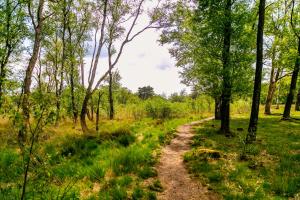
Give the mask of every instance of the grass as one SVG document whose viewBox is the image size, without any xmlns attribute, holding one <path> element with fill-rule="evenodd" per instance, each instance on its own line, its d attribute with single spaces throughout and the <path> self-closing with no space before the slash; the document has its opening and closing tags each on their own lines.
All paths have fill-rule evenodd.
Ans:
<svg viewBox="0 0 300 200">
<path fill-rule="evenodd" d="M 257 142 L 250 145 L 245 145 L 244 141 L 247 131 L 249 120 L 249 116 L 244 114 L 238 114 L 233 117 L 231 121 L 231 129 L 236 137 L 230 138 L 226 138 L 218 133 L 218 130 L 220 125 L 218 121 L 211 121 L 201 126 L 196 129 L 197 134 L 194 138 L 193 149 L 185 155 L 185 160 L 190 171 L 202 180 L 210 188 L 219 193 L 226 199 L 278 199 L 299 198 L 300 192 L 300 121 L 296 120 L 286 121 L 281 121 L 281 116 L 282 110 L 277 110 L 273 109 L 275 115 L 266 116 L 262 113 L 260 116 L 257 135 Z M 300 113 L 293 112 L 292 115 L 299 118 Z M 215 154 L 221 156 L 212 156 L 211 152 L 218 152 Z"/>
<path fill-rule="evenodd" d="M 157 179 L 157 173 L 154 167 L 157 161 L 161 146 L 167 144 L 173 138 L 176 127 L 182 124 L 207 116 L 207 114 L 202 114 L 198 116 L 193 115 L 162 120 L 149 118 L 132 119 L 100 120 L 100 132 L 95 132 L 87 138 L 82 135 L 79 124 L 74 129 L 71 121 L 66 120 L 57 127 L 51 126 L 47 127 L 40 136 L 39 142 L 35 147 L 29 174 L 29 180 L 26 198 L 31 199 L 102 199 L 116 200 L 131 199 L 156 199 L 156 191 L 161 190 L 161 186 Z M 22 183 L 23 173 L 23 160 L 18 147 L 16 143 L 8 141 L 16 139 L 17 135 L 11 135 L 1 132 L 0 138 L 4 145 L 0 148 L 0 199 L 18 199 L 20 195 L 20 187 Z M 9 131 L 3 127 L 8 125 L 7 121 L 0 123 L 0 130 Z M 94 128 L 94 124 L 89 121 L 89 127 Z"/>
</svg>

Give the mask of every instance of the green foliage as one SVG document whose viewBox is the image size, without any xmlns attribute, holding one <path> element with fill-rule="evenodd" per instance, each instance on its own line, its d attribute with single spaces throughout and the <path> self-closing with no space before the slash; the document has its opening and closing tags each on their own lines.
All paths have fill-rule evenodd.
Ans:
<svg viewBox="0 0 300 200">
<path fill-rule="evenodd" d="M 142 87 L 138 88 L 138 94 L 139 98 L 143 99 L 144 100 L 148 99 L 154 96 L 155 95 L 154 90 L 151 86 L 144 86 L 146 87 Z"/>
<path fill-rule="evenodd" d="M 150 117 L 154 119 L 166 119 L 171 118 L 172 114 L 172 110 L 170 105 L 169 102 L 168 102 L 164 100 L 159 98 L 155 98 L 147 102 L 146 107 L 145 105 L 146 112 L 148 117 Z"/>
</svg>

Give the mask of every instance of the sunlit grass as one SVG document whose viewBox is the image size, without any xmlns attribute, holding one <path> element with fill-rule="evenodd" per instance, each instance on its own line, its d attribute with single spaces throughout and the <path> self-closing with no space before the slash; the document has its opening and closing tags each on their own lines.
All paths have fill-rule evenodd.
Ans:
<svg viewBox="0 0 300 200">
<path fill-rule="evenodd" d="M 219 125 L 219 121 L 211 121 L 197 128 L 197 134 L 194 140 L 194 149 L 185 156 L 190 171 L 201 178 L 203 182 L 208 184 L 208 186 L 223 195 L 224 199 L 285 199 L 299 195 L 300 189 L 300 142 L 300 121 L 296 120 L 288 121 L 282 121 L 281 118 L 282 108 L 279 110 L 273 109 L 274 115 L 265 116 L 261 109 L 257 137 L 257 141 L 253 144 L 245 146 L 244 141 L 246 136 L 249 120 L 249 114 L 238 114 L 231 118 L 231 129 L 234 133 L 235 137 L 231 138 L 227 138 L 218 133 Z M 216 151 L 220 153 L 221 157 L 219 158 L 206 157 L 200 154 L 195 155 L 195 152 L 202 149 L 207 149 Z M 293 112 L 292 116 L 296 118 L 300 118 L 300 112 Z"/>
</svg>

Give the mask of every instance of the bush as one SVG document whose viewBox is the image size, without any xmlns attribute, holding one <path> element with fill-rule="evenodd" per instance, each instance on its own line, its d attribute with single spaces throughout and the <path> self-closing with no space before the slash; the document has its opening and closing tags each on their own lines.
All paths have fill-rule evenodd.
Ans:
<svg viewBox="0 0 300 200">
<path fill-rule="evenodd" d="M 147 116 L 152 118 L 155 119 L 167 119 L 172 117 L 172 111 L 170 103 L 162 99 L 157 98 L 155 99 L 149 100 L 146 105 L 145 108 Z"/>
</svg>

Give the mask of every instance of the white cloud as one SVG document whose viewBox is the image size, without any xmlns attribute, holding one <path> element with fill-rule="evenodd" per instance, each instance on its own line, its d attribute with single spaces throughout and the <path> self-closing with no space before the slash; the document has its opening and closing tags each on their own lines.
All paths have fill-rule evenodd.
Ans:
<svg viewBox="0 0 300 200">
<path fill-rule="evenodd" d="M 180 80 L 178 70 L 175 66 L 175 61 L 169 54 L 167 46 L 161 46 L 157 40 L 159 39 L 160 31 L 152 29 L 146 31 L 125 46 L 123 53 L 116 67 L 119 71 L 122 78 L 121 83 L 124 86 L 135 92 L 140 87 L 149 85 L 153 87 L 156 93 L 160 94 L 165 93 L 169 95 L 174 92 L 179 92 L 183 89 L 186 89 L 186 86 L 180 83 Z M 103 49 L 103 53 L 101 54 L 97 76 L 100 77 L 107 69 L 107 50 Z M 148 18 L 144 14 L 140 19 L 135 29 L 135 31 L 139 30 L 145 26 L 148 22 Z M 86 63 L 86 69 L 89 68 L 91 60 L 91 55 L 85 59 Z M 115 49 L 118 49 L 117 45 Z"/>
</svg>

